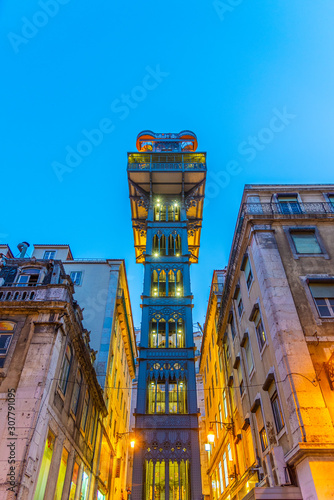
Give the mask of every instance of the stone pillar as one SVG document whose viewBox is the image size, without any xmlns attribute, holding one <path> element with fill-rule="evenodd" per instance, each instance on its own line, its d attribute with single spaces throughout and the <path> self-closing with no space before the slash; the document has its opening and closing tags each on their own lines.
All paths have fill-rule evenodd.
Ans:
<svg viewBox="0 0 334 500">
<path fill-rule="evenodd" d="M 44 497 L 47 498 L 53 499 L 55 492 L 61 460 L 64 442 L 64 435 L 59 435 L 56 439 L 52 456 L 51 465 L 49 470 L 48 479 L 47 483 Z"/>
<path fill-rule="evenodd" d="M 63 490 L 61 500 L 66 500 L 70 497 L 69 496 L 71 485 L 73 470 L 76 454 L 74 448 L 72 448 L 69 454 L 67 465 L 66 473 L 65 477 Z"/>
<path fill-rule="evenodd" d="M 200 454 L 199 443 L 198 430 L 191 430 L 191 436 L 192 458 L 190 464 L 190 472 L 191 494 L 191 500 L 202 500 L 202 490 L 201 471 Z"/>
</svg>

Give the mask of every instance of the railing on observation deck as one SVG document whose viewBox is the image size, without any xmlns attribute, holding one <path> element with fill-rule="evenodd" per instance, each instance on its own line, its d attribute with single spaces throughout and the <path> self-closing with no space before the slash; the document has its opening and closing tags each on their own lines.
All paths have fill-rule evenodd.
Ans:
<svg viewBox="0 0 334 500">
<path fill-rule="evenodd" d="M 151 154 L 144 153 L 142 154 L 129 154 L 128 170 L 162 171 L 167 170 L 186 171 L 199 170 L 206 171 L 205 154 L 191 155 L 187 154 L 183 155 L 179 154 L 178 155 L 171 153 L 170 154 L 166 153 L 162 155 L 156 154 L 151 155 Z"/>
</svg>

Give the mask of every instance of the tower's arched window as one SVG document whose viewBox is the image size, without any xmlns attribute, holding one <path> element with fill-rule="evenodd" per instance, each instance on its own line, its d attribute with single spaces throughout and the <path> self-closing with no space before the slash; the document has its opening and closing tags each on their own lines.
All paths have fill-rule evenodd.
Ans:
<svg viewBox="0 0 334 500">
<path fill-rule="evenodd" d="M 179 413 L 183 414 L 187 413 L 187 395 L 186 380 L 179 380 L 171 379 L 167 380 L 164 378 L 156 380 L 158 379 L 149 380 L 147 390 L 147 414 L 167 413 L 174 414 Z"/>
<path fill-rule="evenodd" d="M 148 382 L 147 401 L 147 413 L 151 414 L 162 413 L 166 413 L 166 384 L 165 380 L 155 380 L 155 379 Z"/>
<path fill-rule="evenodd" d="M 180 208 L 178 203 L 176 202 L 172 202 L 168 207 L 168 221 L 179 221 L 180 219 Z"/>
<path fill-rule="evenodd" d="M 158 296 L 159 290 L 159 276 L 157 271 L 155 270 L 153 270 L 151 280 L 151 296 Z"/>
<path fill-rule="evenodd" d="M 181 240 L 179 235 L 169 235 L 168 240 L 168 255 L 173 256 L 180 256 L 181 254 Z"/>
<path fill-rule="evenodd" d="M 166 239 L 165 235 L 161 234 L 155 234 L 153 238 L 153 246 L 152 250 L 154 256 L 165 256 L 166 254 Z"/>
<path fill-rule="evenodd" d="M 166 277 L 166 273 L 163 269 L 159 272 L 155 270 L 154 269 L 152 273 L 151 286 L 151 296 L 156 297 L 160 296 L 161 297 L 167 296 L 166 295 L 167 286 Z"/>
<path fill-rule="evenodd" d="M 170 270 L 168 274 L 168 295 L 172 297 L 179 297 L 183 296 L 183 278 L 182 273 L 180 270 L 176 271 Z"/>
<path fill-rule="evenodd" d="M 183 348 L 185 345 L 184 327 L 184 323 L 182 319 L 180 318 L 176 320 L 172 318 L 168 322 L 168 343 L 170 348 Z"/>
<path fill-rule="evenodd" d="M 183 380 L 176 381 L 170 381 L 169 384 L 169 413 L 180 413 L 182 414 L 187 413 L 187 399 L 186 382 Z"/>
<path fill-rule="evenodd" d="M 161 203 L 156 203 L 156 204 L 154 207 L 154 220 L 157 221 L 162 221 L 162 222 L 166 221 L 167 212 L 166 207 L 167 206 Z"/>
<path fill-rule="evenodd" d="M 166 347 L 166 323 L 164 319 L 159 319 L 159 321 L 158 321 L 154 319 L 150 322 L 149 339 L 149 347 L 154 348 L 162 348 Z"/>
</svg>

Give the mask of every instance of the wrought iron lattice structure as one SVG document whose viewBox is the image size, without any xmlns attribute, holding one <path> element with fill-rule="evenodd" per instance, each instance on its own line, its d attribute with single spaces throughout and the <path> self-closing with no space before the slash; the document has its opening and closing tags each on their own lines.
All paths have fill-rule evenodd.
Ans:
<svg viewBox="0 0 334 500">
<path fill-rule="evenodd" d="M 156 134 L 150 131 L 145 131 L 137 136 L 137 152 L 128 154 L 128 176 L 136 256 L 136 261 L 144 264 L 144 285 L 142 307 L 142 322 L 139 364 L 137 402 L 135 413 L 136 424 L 135 429 L 137 446 L 134 454 L 132 499 L 137 500 L 150 500 L 163 493 L 164 500 L 170 500 L 177 497 L 186 500 L 198 500 L 202 499 L 200 457 L 198 435 L 198 412 L 196 396 L 195 356 L 192 325 L 192 296 L 190 288 L 190 264 L 198 261 L 206 172 L 206 154 L 196 152 L 197 142 L 196 135 L 187 130 L 178 134 Z"/>
</svg>

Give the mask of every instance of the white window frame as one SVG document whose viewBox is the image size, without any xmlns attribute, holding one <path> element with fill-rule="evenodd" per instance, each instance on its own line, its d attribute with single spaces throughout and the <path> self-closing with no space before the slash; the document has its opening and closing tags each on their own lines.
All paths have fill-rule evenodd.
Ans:
<svg viewBox="0 0 334 500">
<path fill-rule="evenodd" d="M 46 260 L 54 260 L 56 256 L 57 250 L 45 250 L 43 255 L 43 259 Z M 55 254 L 51 257 L 48 257 L 45 255 L 50 253 L 54 253 Z"/>
</svg>

